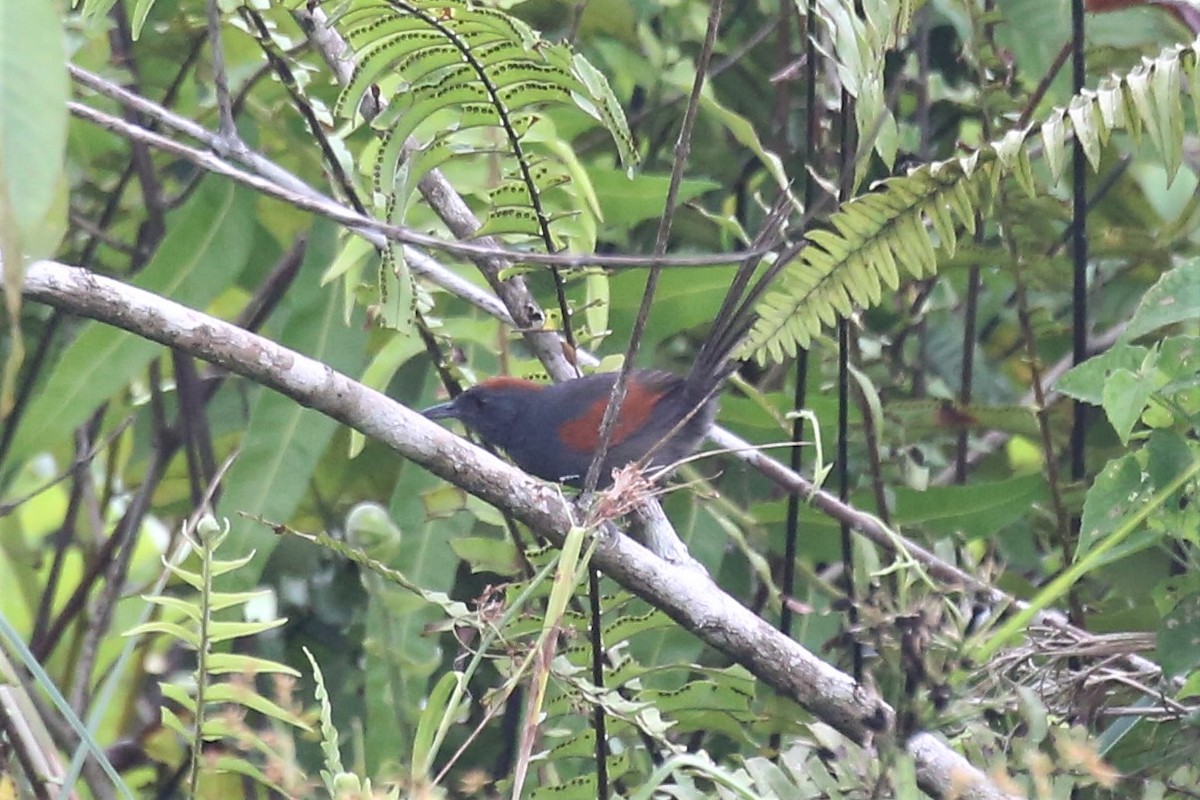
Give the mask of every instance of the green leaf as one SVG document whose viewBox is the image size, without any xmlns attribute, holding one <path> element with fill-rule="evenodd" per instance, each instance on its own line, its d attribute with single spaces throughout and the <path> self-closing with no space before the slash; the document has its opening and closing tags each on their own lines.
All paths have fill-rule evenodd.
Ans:
<svg viewBox="0 0 1200 800">
<path fill-rule="evenodd" d="M 258 551 L 261 562 L 276 546 L 277 537 L 258 523 L 240 516 L 244 514 L 285 522 L 308 493 L 308 481 L 339 423 L 275 392 L 260 390 L 254 403 L 240 452 L 226 479 L 226 489 L 220 499 L 219 514 L 230 518 L 232 530 L 222 552 L 237 555 Z M 320 272 L 334 255 L 334 226 L 322 222 L 315 225 L 296 286 L 307 288 L 305 292 L 296 291 L 294 311 L 287 316 L 280 343 L 345 373 L 354 374 L 361 370 L 365 357 L 366 334 L 359 326 L 347 327 L 341 323 L 340 300 L 336 293 L 323 290 L 316 284 Z M 231 591 L 247 590 L 257 582 L 258 572 L 252 569 L 234 572 L 226 585 Z"/>
<path fill-rule="evenodd" d="M 235 673 L 247 675 L 266 674 L 284 674 L 299 678 L 302 674 L 293 668 L 284 664 L 264 658 L 237 653 L 210 653 L 207 657 L 207 668 L 210 674 L 227 673 Z"/>
<path fill-rule="evenodd" d="M 676 691 L 664 692 L 648 690 L 641 693 L 641 699 L 647 701 L 667 718 L 677 720 L 677 725 L 671 730 L 682 732 L 686 731 L 709 730 L 720 732 L 736 740 L 745 736 L 743 725 L 753 717 L 750 708 L 752 697 L 734 688 L 705 680 L 692 680 Z"/>
<path fill-rule="evenodd" d="M 605 225 L 619 230 L 650 219 L 656 219 L 663 214 L 670 176 L 648 173 L 640 173 L 631 179 L 621 170 L 592 166 L 589 170 L 601 208 Z M 719 182 L 704 179 L 685 179 L 680 183 L 679 202 L 683 203 L 719 188 Z"/>
<path fill-rule="evenodd" d="M 575 102 L 592 116 L 602 121 L 618 148 L 620 162 L 625 166 L 627 173 L 631 173 L 639 161 L 639 156 L 621 106 L 610 88 L 607 77 L 580 54 L 574 54 L 571 59 L 572 71 L 582 85 L 587 88 L 586 102 L 583 95 L 574 97 Z"/>
<path fill-rule="evenodd" d="M 1044 155 L 1054 183 L 1060 182 L 1066 159 L 1064 113 L 1063 109 L 1056 109 L 1043 124 L 1041 133 L 1044 147 Z"/>
<path fill-rule="evenodd" d="M 894 520 L 897 525 L 921 527 L 934 535 L 966 534 L 973 539 L 983 539 L 993 535 L 1008 525 L 1027 516 L 1030 508 L 1048 502 L 1049 496 L 1044 478 L 1039 473 L 1000 481 L 980 481 L 962 486 L 931 487 L 923 492 L 898 486 L 894 491 L 896 507 Z"/>
<path fill-rule="evenodd" d="M 623 615 L 616 620 L 606 625 L 603 630 L 603 634 L 605 642 L 623 642 L 632 638 L 636 635 L 652 631 L 673 630 L 673 624 L 670 619 L 665 613 L 656 609 L 651 610 L 636 616 Z"/>
<path fill-rule="evenodd" d="M 1165 144 L 1163 140 L 1163 134 L 1150 92 L 1151 65 L 1146 62 L 1131 71 L 1126 77 L 1124 83 L 1126 97 L 1136 113 L 1131 115 L 1130 122 L 1138 121 L 1150 138 L 1153 145 L 1161 154 L 1165 154 Z"/>
<path fill-rule="evenodd" d="M 1193 462 L 1198 456 L 1186 440 L 1174 430 L 1157 430 L 1150 433 L 1146 446 L 1146 471 L 1151 485 L 1157 490 L 1169 484 Z M 1182 490 L 1166 502 L 1167 508 L 1178 508 L 1183 495 Z"/>
<path fill-rule="evenodd" d="M 1083 508 L 1079 538 L 1075 556 L 1078 561 L 1100 542 L 1109 537 L 1124 524 L 1131 511 L 1144 503 L 1153 490 L 1143 476 L 1142 469 L 1135 456 L 1130 454 L 1110 462 L 1100 473 L 1087 493 Z M 1107 554 L 1104 564 L 1150 544 L 1158 535 L 1142 529 L 1142 535 L 1135 535 L 1126 545 Z"/>
<path fill-rule="evenodd" d="M 1122 340 L 1128 342 L 1169 325 L 1200 318 L 1200 259 L 1191 259 L 1164 274 L 1144 295 L 1122 336 Z"/>
<path fill-rule="evenodd" d="M 1158 344 L 1158 356 L 1153 365 L 1154 376 L 1161 384 L 1160 391 L 1172 394 L 1194 388 L 1200 383 L 1200 336 L 1170 336 L 1160 340 Z"/>
<path fill-rule="evenodd" d="M 251 552 L 245 555 L 236 559 L 220 559 L 212 558 L 209 563 L 208 570 L 211 576 L 215 578 L 225 574 L 239 570 L 252 560 L 254 554 L 252 550 Z M 246 596 L 252 599 L 257 594 L 253 593 L 247 593 Z"/>
<path fill-rule="evenodd" d="M 1168 180 L 1173 180 L 1178 171 L 1182 156 L 1181 152 L 1184 135 L 1184 118 L 1181 101 L 1182 93 L 1178 51 L 1167 51 L 1156 60 L 1150 86 L 1158 128 L 1162 133 L 1162 156 Z"/>
<path fill-rule="evenodd" d="M 258 784 L 271 789 L 275 793 L 282 796 L 286 796 L 287 792 L 252 763 L 242 758 L 228 755 L 219 755 L 214 760 L 211 767 L 213 771 L 230 773 L 246 777 Z"/>
<path fill-rule="evenodd" d="M 712 96 L 710 86 L 705 84 L 700 99 L 701 108 L 715 117 L 717 121 L 727 129 L 734 139 L 755 154 L 781 190 L 790 193 L 791 182 L 784 169 L 781 160 L 774 152 L 767 150 L 761 141 L 755 128 L 746 118 L 724 106 Z M 690 92 L 690 77 L 687 85 L 677 84 L 677 88 L 685 92 Z"/>
<path fill-rule="evenodd" d="M 264 697 L 246 685 L 226 682 L 209 684 L 205 697 L 205 704 L 232 703 L 257 711 L 272 719 L 281 721 L 306 731 L 311 729 L 305 720 L 291 711 Z"/>
<path fill-rule="evenodd" d="M 458 558 L 470 564 L 473 572 L 492 572 L 500 575 L 515 576 L 520 574 L 522 567 L 516 547 L 511 540 L 477 536 L 455 538 L 449 544 Z"/>
<path fill-rule="evenodd" d="M 167 595 L 158 596 L 142 596 L 145 601 L 170 609 L 174 610 L 189 619 L 198 622 L 202 616 L 202 610 L 194 601 Z"/>
<path fill-rule="evenodd" d="M 1141 549 L 1156 540 L 1161 533 L 1146 534 L 1146 520 L 1155 513 L 1180 489 L 1200 473 L 1200 456 L 1165 485 L 1153 491 L 1144 487 L 1135 453 L 1108 463 L 1089 492 L 1085 504 L 1077 558 L 1036 594 L 1029 603 L 1003 622 L 998 629 L 973 651 L 973 656 L 981 661 L 991 658 L 998 649 L 1023 632 L 1038 613 L 1060 599 L 1082 578 L 1117 557 Z"/>
<path fill-rule="evenodd" d="M 247 258 L 253 235 L 252 195 L 224 180 L 206 179 L 184 207 L 167 217 L 168 234 L 148 266 L 133 284 L 193 308 L 203 308 L 236 278 Z M 150 361 L 163 351 L 160 345 L 100 323 L 89 323 L 57 359 L 55 366 L 18 428 L 10 456 L 15 464 L 64 440 L 95 411 L 97 407 L 142 375 Z"/>
<path fill-rule="evenodd" d="M 189 645 L 194 649 L 199 647 L 199 635 L 192 629 L 172 622 L 162 621 L 153 621 L 136 626 L 125 633 L 126 636 L 136 637 L 148 634 L 160 634 L 168 636 Z"/>
<path fill-rule="evenodd" d="M 25 255 L 37 257 L 52 253 L 58 241 L 45 241 L 38 231 L 47 226 L 46 217 L 55 208 L 61 189 L 67 134 L 69 85 L 66 67 L 66 37 L 57 10 L 58 4 L 30 0 L 0 3 L 0 193 L 9 199 L 5 205 L 25 245 Z M 60 228 L 65 219 L 65 215 L 53 226 Z"/>
<path fill-rule="evenodd" d="M 1144 376 L 1125 369 L 1118 369 L 1111 372 L 1102 388 L 1102 405 L 1122 444 L 1127 444 L 1133 428 L 1140 418 L 1149 399 L 1155 390 L 1154 384 Z"/>
<path fill-rule="evenodd" d="M 269 597 L 273 594 L 271 590 L 258 590 L 254 591 L 232 593 L 211 591 L 208 598 L 208 605 L 213 612 L 218 611 L 235 606 L 247 604 L 260 599 Z M 248 558 L 238 560 L 238 569 L 252 559 Z"/>
<path fill-rule="evenodd" d="M 164 698 L 168 699 L 180 705 L 186 711 L 190 714 L 194 714 L 196 709 L 196 702 L 194 697 L 190 694 L 188 689 L 183 686 L 167 682 L 161 682 L 160 687 Z M 185 731 L 184 736 L 190 736 L 190 731 Z"/>
<path fill-rule="evenodd" d="M 322 775 L 326 788 L 332 796 L 336 796 L 335 789 L 335 781 L 344 771 L 338 744 L 338 733 L 332 718 L 333 713 L 329 695 L 321 669 L 315 658 L 307 647 L 302 647 L 303 651 L 311 665 L 315 687 L 315 697 L 319 705 L 319 728 L 321 749 L 324 759 L 324 767 Z"/>
<path fill-rule="evenodd" d="M 210 620 L 207 630 L 209 641 L 213 644 L 256 635 L 280 627 L 286 623 L 286 619 L 274 619 L 276 620 L 247 622 Z"/>
<path fill-rule="evenodd" d="M 1096 110 L 1095 105 L 1091 97 L 1085 96 L 1078 96 L 1073 98 L 1068 107 L 1068 113 L 1072 122 L 1072 126 L 1075 136 L 1080 142 L 1085 155 L 1094 170 L 1098 169 L 1101 155 L 1101 145 L 1099 128 L 1096 124 L 1095 116 Z"/>
<path fill-rule="evenodd" d="M 389 760 L 408 763 L 421 705 L 427 693 L 427 681 L 442 662 L 442 651 L 436 638 L 426 633 L 426 627 L 447 617 L 443 609 L 392 584 L 370 572 L 362 577 L 368 593 L 365 647 L 368 654 L 365 703 L 367 724 L 374 734 L 365 742 L 367 763 L 376 764 Z M 431 591 L 448 591 L 453 587 L 459 563 L 449 543 L 470 532 L 473 521 L 469 514 L 459 513 L 443 519 L 429 520 L 421 503 L 413 501 L 429 490 L 445 485 L 441 480 L 410 463 L 402 468 L 389 504 L 389 516 L 397 529 L 404 532 L 403 547 L 393 548 L 384 565 L 402 571 L 408 579 Z"/>
<path fill-rule="evenodd" d="M 1200 659 L 1200 594 L 1191 593 L 1184 596 L 1171 612 L 1163 618 L 1156 635 L 1156 658 L 1166 677 L 1185 675 L 1196 670 Z"/>
<path fill-rule="evenodd" d="M 437 757 L 435 746 L 436 734 L 447 716 L 457 716 L 458 710 L 449 706 L 452 697 L 456 696 L 465 678 L 460 671 L 449 671 L 440 678 L 426 700 L 424 709 L 420 715 L 412 750 L 411 777 L 415 783 L 431 777 L 430 772 Z"/>
<path fill-rule="evenodd" d="M 1117 370 L 1136 371 L 1140 369 L 1150 351 L 1144 347 L 1125 344 L 1118 344 L 1101 354 L 1090 359 L 1066 372 L 1055 384 L 1055 388 L 1060 392 L 1076 399 L 1099 406 L 1103 401 L 1104 387 L 1109 375 Z"/>
</svg>

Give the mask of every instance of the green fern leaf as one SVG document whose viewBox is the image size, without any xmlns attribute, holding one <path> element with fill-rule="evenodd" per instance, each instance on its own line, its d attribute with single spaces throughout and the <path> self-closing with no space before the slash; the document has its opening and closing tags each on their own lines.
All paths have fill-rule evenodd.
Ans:
<svg viewBox="0 0 1200 800">
<path fill-rule="evenodd" d="M 239 653 L 211 653 L 208 662 L 209 671 L 214 674 L 226 673 L 249 674 L 283 674 L 297 678 L 301 677 L 301 672 L 291 667 L 272 660 Z"/>
<path fill-rule="evenodd" d="M 162 694 L 191 719 L 187 721 L 166 705 L 161 710 L 163 725 L 190 741 L 191 757 L 189 791 L 195 796 L 200 780 L 218 779 L 222 771 L 251 776 L 265 775 L 250 758 L 261 757 L 263 763 L 280 763 L 282 758 L 257 731 L 247 725 L 238 709 L 249 709 L 293 729 L 308 730 L 308 724 L 294 711 L 258 693 L 253 677 L 260 674 L 299 676 L 298 672 L 285 665 L 243 653 L 213 652 L 217 646 L 268 631 L 285 623 L 282 619 L 251 621 L 215 618 L 216 613 L 233 611 L 264 596 L 264 592 L 218 592 L 213 587 L 214 579 L 248 565 L 253 555 L 231 560 L 220 560 L 215 555 L 228 533 L 209 518 L 197 525 L 198 539 L 189 539 L 200 559 L 199 572 L 163 560 L 165 568 L 195 593 L 193 598 L 177 594 L 150 596 L 145 599 L 182 620 L 156 620 L 133 628 L 127 635 L 165 635 L 197 652 L 197 665 L 186 684 L 161 683 Z M 229 754 L 216 763 L 200 756 L 204 742 L 227 741 Z M 261 776 L 261 783 L 286 795 L 288 790 Z"/>
<path fill-rule="evenodd" d="M 338 796 L 335 787 L 337 777 L 345 772 L 338 745 L 338 732 L 333 722 L 331 702 L 320 667 L 309 649 L 306 646 L 303 650 L 311 665 L 316 688 L 315 693 L 319 708 L 321 747 L 324 758 L 324 764 L 321 774 L 327 790 L 334 797 Z"/>
<path fill-rule="evenodd" d="M 1097 169 L 1099 165 L 1102 144 L 1101 137 L 1102 126 L 1097 125 L 1096 115 L 1099 111 L 1093 97 L 1085 95 L 1074 98 L 1068 106 L 1067 111 L 1072 123 L 1072 127 L 1076 137 L 1080 142 L 1084 153 L 1093 169 Z"/>
<path fill-rule="evenodd" d="M 429 171 L 452 160 L 483 156 L 502 162 L 502 172 L 525 185 L 519 190 L 504 183 L 491 193 L 478 234 L 536 237 L 545 249 L 561 249 L 560 238 L 570 245 L 591 245 L 596 222 L 577 224 L 567 221 L 597 212 L 586 174 L 566 162 L 558 143 L 525 138 L 537 120 L 561 112 L 582 112 L 599 122 L 611 135 L 628 170 L 637 160 L 626 120 L 604 76 L 566 45 L 543 42 L 529 26 L 504 12 L 461 0 L 347 0 L 329 4 L 332 24 L 346 37 L 357 63 L 334 107 L 335 114 L 357 123 L 364 97 L 381 98 L 383 108 L 370 123 L 382 140 L 367 147 L 375 206 L 390 223 L 405 224 L 419 182 Z M 400 246 L 385 247 L 378 284 L 379 302 L 370 309 L 371 320 L 405 331 L 414 320 L 416 292 Z M 561 164 L 538 172 L 535 167 L 548 160 Z M 543 194 L 562 187 L 550 201 Z M 570 184 L 585 181 L 576 191 Z"/>
</svg>

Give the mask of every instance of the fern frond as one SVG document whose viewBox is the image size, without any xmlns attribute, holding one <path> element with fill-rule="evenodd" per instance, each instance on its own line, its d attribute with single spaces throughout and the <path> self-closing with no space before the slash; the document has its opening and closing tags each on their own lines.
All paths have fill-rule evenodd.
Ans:
<svg viewBox="0 0 1200 800">
<path fill-rule="evenodd" d="M 501 178 L 488 195 L 479 235 L 506 234 L 534 240 L 547 250 L 559 249 L 574 229 L 559 227 L 558 222 L 595 211 L 586 200 L 593 194 L 590 186 L 573 187 L 588 176 L 571 168 L 529 131 L 536 127 L 553 129 L 552 113 L 563 110 L 588 115 L 610 133 L 623 164 L 630 169 L 637 163 L 632 136 L 616 98 L 603 75 L 567 45 L 544 41 L 526 24 L 502 11 L 463 0 L 345 0 L 329 4 L 333 23 L 353 49 L 357 65 L 334 108 L 341 117 L 356 118 L 364 97 L 378 92 L 387 102 L 371 123 L 381 140 L 366 159 L 375 197 L 389 223 L 404 223 L 422 177 L 445 161 L 481 156 L 499 160 Z M 398 277 L 400 296 L 390 305 L 381 281 L 381 311 L 385 323 L 404 328 L 412 316 L 415 297 L 400 246 L 390 246 L 384 262 Z"/>
<path fill-rule="evenodd" d="M 831 55 L 836 62 L 839 80 L 847 92 L 855 98 L 854 109 L 858 140 L 864 142 L 869 139 L 871 147 L 889 168 L 894 164 L 899 142 L 898 126 L 885 98 L 883 77 L 886 57 L 911 25 L 913 12 L 911 0 L 868 0 L 862 3 L 858 12 L 842 0 L 818 0 L 819 12 L 814 18 L 828 27 L 832 50 Z M 862 159 L 859 165 L 860 174 L 868 165 L 870 160 Z"/>
<path fill-rule="evenodd" d="M 1195 118 L 1200 117 L 1200 38 L 1191 44 L 1169 48 L 1122 76 L 1114 75 L 1073 98 L 1066 108 L 1056 109 L 1041 125 L 1036 137 L 1031 129 L 1013 131 L 969 156 L 920 166 L 903 176 L 883 180 L 870 192 L 849 200 L 832 215 L 826 228 L 809 232 L 802 247 L 782 257 L 788 259 L 777 285 L 758 303 L 758 319 L 740 353 L 764 361 L 794 356 L 799 348 L 807 348 L 822 327 L 881 301 L 883 287 L 896 290 L 903 272 L 917 279 L 937 273 L 939 250 L 953 254 L 959 230 L 973 232 L 975 213 L 986 213 L 1003 179 L 1011 176 L 1031 197 L 1038 192 L 1031 165 L 1037 145 L 1054 181 L 1060 180 L 1067 161 L 1067 144 L 1072 136 L 1079 138 L 1086 157 L 1095 169 L 1102 149 L 1114 132 L 1126 131 L 1137 140 L 1144 132 L 1162 158 L 1170 177 L 1179 169 L 1185 127 L 1182 76 L 1186 74 Z"/>
<path fill-rule="evenodd" d="M 201 775 L 232 773 L 248 777 L 280 793 L 289 794 L 260 768 L 260 764 L 288 763 L 266 739 L 246 724 L 243 718 L 248 710 L 292 729 L 309 730 L 307 722 L 290 708 L 261 694 L 254 684 L 257 676 L 267 674 L 297 679 L 301 673 L 281 663 L 241 653 L 216 652 L 218 646 L 269 631 L 285 623 L 283 619 L 252 621 L 217 618 L 217 614 L 243 608 L 247 603 L 263 596 L 265 592 L 222 593 L 214 588 L 214 578 L 242 569 L 254 556 L 224 561 L 214 556 L 229 532 L 209 517 L 197 526 L 198 538 L 189 540 L 201 561 L 199 572 L 163 560 L 168 571 L 195 592 L 192 597 L 156 595 L 143 598 L 174 618 L 151 621 L 126 632 L 126 636 L 165 635 L 196 652 L 196 666 L 187 685 L 161 683 L 162 694 L 186 714 L 186 719 L 165 705 L 161 710 L 163 724 L 189 741 L 192 754 L 190 788 L 194 797 Z M 201 758 L 204 742 L 228 741 L 229 751 L 214 763 Z"/>
<path fill-rule="evenodd" d="M 316 660 L 308 648 L 304 646 L 303 651 L 312 668 L 315 685 L 315 694 L 319 707 L 319 728 L 321 739 L 320 743 L 324 761 L 321 776 L 331 797 L 337 795 L 336 780 L 345 772 L 338 745 L 338 732 L 334 724 L 331 700 L 325 685 L 324 677 Z"/>
<path fill-rule="evenodd" d="M 994 159 L 967 174 L 959 161 L 950 161 L 921 168 L 906 176 L 884 181 L 878 190 L 847 202 L 830 218 L 830 228 L 809 232 L 806 244 L 783 270 L 777 288 L 766 294 L 758 306 L 758 318 L 744 346 L 743 354 L 778 360 L 795 355 L 798 348 L 807 348 L 822 327 L 852 313 L 854 307 L 869 307 L 881 301 L 884 286 L 893 291 L 899 286 L 902 271 L 917 279 L 936 273 L 938 247 L 954 250 L 958 226 L 971 227 L 979 196 L 999 161 Z"/>
</svg>

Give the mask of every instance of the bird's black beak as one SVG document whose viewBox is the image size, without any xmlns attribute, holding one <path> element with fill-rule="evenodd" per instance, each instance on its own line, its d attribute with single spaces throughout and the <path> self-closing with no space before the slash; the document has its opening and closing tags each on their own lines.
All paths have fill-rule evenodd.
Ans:
<svg viewBox="0 0 1200 800">
<path fill-rule="evenodd" d="M 426 408 L 420 412 L 427 418 L 433 420 L 451 418 L 458 418 L 458 412 L 454 400 Z"/>
</svg>

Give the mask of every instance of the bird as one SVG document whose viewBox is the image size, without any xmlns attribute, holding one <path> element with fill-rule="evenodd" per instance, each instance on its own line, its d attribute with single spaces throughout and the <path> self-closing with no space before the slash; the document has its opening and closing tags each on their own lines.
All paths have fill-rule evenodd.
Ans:
<svg viewBox="0 0 1200 800">
<path fill-rule="evenodd" d="M 423 410 L 428 419 L 458 419 L 487 443 L 502 450 L 525 472 L 553 482 L 580 487 L 599 445 L 600 425 L 618 374 L 614 372 L 601 372 L 551 385 L 505 376 L 487 379 L 459 394 L 454 400 Z M 597 483 L 602 488 L 612 483 L 612 471 L 650 455 L 647 471 L 660 470 L 697 451 L 712 426 L 717 413 L 717 398 L 705 383 L 660 370 L 635 369 L 630 372 L 626 391 Z"/>
<path fill-rule="evenodd" d="M 655 369 L 632 369 L 597 484 L 600 489 L 613 484 L 613 471 L 644 459 L 643 467 L 656 478 L 668 473 L 672 465 L 697 451 L 713 425 L 718 412 L 718 389 L 738 367 L 737 351 L 756 318 L 752 308 L 781 265 L 777 259 L 751 284 L 760 259 L 748 257 L 738 268 L 715 320 L 686 376 Z M 600 372 L 550 385 L 508 376 L 488 378 L 458 394 L 452 400 L 422 410 L 426 419 L 456 419 L 490 445 L 504 451 L 515 464 L 528 474 L 573 487 L 581 487 L 599 445 L 601 423 L 618 373 Z M 761 252 L 766 233 L 755 240 L 756 251 Z"/>
</svg>

